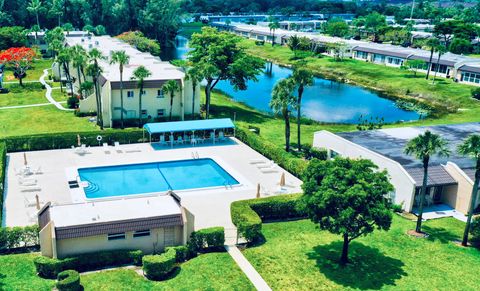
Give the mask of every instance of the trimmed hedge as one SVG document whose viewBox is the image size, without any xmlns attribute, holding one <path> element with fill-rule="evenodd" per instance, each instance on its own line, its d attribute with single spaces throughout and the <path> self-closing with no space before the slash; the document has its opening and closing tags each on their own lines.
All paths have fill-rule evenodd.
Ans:
<svg viewBox="0 0 480 291">
<path fill-rule="evenodd" d="M 212 228 L 207 228 L 196 231 L 192 233 L 190 239 L 189 244 L 194 251 L 201 252 L 216 251 L 224 248 L 225 240 L 225 233 L 223 227 L 210 227 Z"/>
<path fill-rule="evenodd" d="M 35 246 L 39 245 L 39 229 L 38 225 L 31 225 L 33 226 L 19 227 L 4 227 L 0 228 L 0 251 L 18 248 Z"/>
<path fill-rule="evenodd" d="M 298 203 L 301 194 L 291 194 L 289 195 L 285 195 L 256 199 L 236 201 L 231 204 L 231 216 L 233 224 L 237 227 L 238 233 L 249 242 L 253 242 L 262 238 L 262 221 L 269 220 L 295 218 L 302 218 L 307 216 L 303 211 L 299 210 Z"/>
<path fill-rule="evenodd" d="M 57 259 L 41 256 L 35 258 L 34 263 L 38 274 L 42 277 L 51 279 L 56 278 L 59 273 L 65 270 L 71 269 L 80 272 L 93 270 L 107 267 L 131 264 L 137 265 L 141 265 L 142 262 L 143 252 L 139 250 L 117 250 L 113 251 L 108 251 L 89 253 L 62 259 Z"/>
<path fill-rule="evenodd" d="M 78 272 L 74 270 L 66 270 L 59 273 L 57 279 L 56 288 L 60 291 L 74 291 L 81 290 L 80 280 L 80 276 Z"/>
<path fill-rule="evenodd" d="M 292 154 L 287 152 L 282 148 L 275 144 L 265 140 L 259 136 L 251 132 L 247 129 L 241 127 L 237 127 L 236 132 L 236 137 L 240 140 L 254 149 L 266 157 L 274 161 L 283 168 L 297 177 L 301 178 L 309 162 L 301 158 L 296 157 Z"/>
<path fill-rule="evenodd" d="M 171 250 L 175 251 L 176 255 L 175 258 L 177 263 L 181 263 L 186 261 L 195 256 L 195 254 L 186 246 L 176 246 L 174 247 L 166 247 L 165 250 L 167 253 L 170 249 Z"/>
<path fill-rule="evenodd" d="M 143 270 L 146 277 L 151 280 L 162 280 L 166 278 L 172 271 L 176 266 L 176 250 L 173 248 L 168 248 L 164 253 L 157 255 L 148 255 L 144 256 L 142 260 L 143 264 Z"/>
<path fill-rule="evenodd" d="M 3 141 L 6 145 L 6 149 L 10 152 L 44 150 L 68 148 L 72 146 L 77 146 L 77 133 L 81 138 L 81 142 L 89 146 L 98 146 L 97 135 L 103 136 L 101 143 L 105 142 L 111 144 L 116 141 L 122 144 L 137 143 L 142 141 L 143 135 L 143 129 L 135 129 L 113 130 L 82 132 L 75 133 L 73 132 L 65 133 L 55 133 L 32 135 L 14 136 L 3 139 Z"/>
</svg>

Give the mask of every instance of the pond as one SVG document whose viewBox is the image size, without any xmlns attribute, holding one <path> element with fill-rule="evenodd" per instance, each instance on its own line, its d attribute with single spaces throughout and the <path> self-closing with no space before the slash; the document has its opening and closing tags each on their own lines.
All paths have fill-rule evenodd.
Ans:
<svg viewBox="0 0 480 291">
<path fill-rule="evenodd" d="M 386 123 L 417 120 L 422 116 L 414 111 L 408 111 L 397 107 L 395 101 L 385 98 L 374 92 L 360 87 L 321 78 L 315 78 L 315 85 L 305 88 L 302 100 L 302 115 L 315 121 L 334 123 L 348 123 L 353 124 L 358 123 L 360 117 L 367 118 L 383 118 Z M 257 76 L 258 82 L 249 81 L 247 91 L 236 91 L 228 82 L 220 81 L 215 88 L 227 94 L 237 101 L 242 102 L 256 109 L 266 112 L 271 112 L 269 105 L 272 88 L 279 79 L 285 78 L 291 75 L 292 70 L 275 64 L 268 63 L 263 73 Z M 164 50 L 162 60 L 169 60 L 177 58 L 185 58 L 188 51 L 188 39 L 181 37 L 177 37 L 177 47 Z"/>
</svg>

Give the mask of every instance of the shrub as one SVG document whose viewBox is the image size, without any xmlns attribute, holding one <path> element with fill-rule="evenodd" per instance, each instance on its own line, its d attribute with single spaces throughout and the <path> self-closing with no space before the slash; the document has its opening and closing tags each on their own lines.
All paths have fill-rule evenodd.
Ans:
<svg viewBox="0 0 480 291">
<path fill-rule="evenodd" d="M 31 225 L 33 226 L 19 227 L 12 227 L 0 228 L 0 250 L 10 249 L 17 248 L 35 246 L 39 245 L 39 232 L 38 225 Z"/>
<path fill-rule="evenodd" d="M 480 87 L 472 89 L 472 97 L 478 100 L 480 100 Z"/>
<path fill-rule="evenodd" d="M 480 216 L 476 216 L 471 223 L 470 230 L 470 236 L 471 234 L 470 242 L 476 247 L 480 247 Z"/>
<path fill-rule="evenodd" d="M 392 204 L 392 210 L 397 213 L 401 213 L 403 210 L 403 208 L 401 204 Z"/>
<path fill-rule="evenodd" d="M 166 252 L 159 255 L 147 255 L 143 257 L 143 270 L 145 275 L 148 279 L 155 280 L 162 280 L 166 278 L 171 272 L 175 267 L 176 259 L 176 251 L 172 248 L 168 248 Z"/>
<path fill-rule="evenodd" d="M 202 252 L 207 251 L 217 251 L 223 248 L 225 243 L 225 233 L 223 227 L 210 227 L 212 228 L 207 228 L 196 231 L 191 234 L 190 242 L 189 243 L 194 251 Z"/>
<path fill-rule="evenodd" d="M 77 133 L 81 138 L 81 142 L 89 146 L 98 146 L 97 136 L 102 136 L 102 143 L 105 142 L 111 144 L 115 141 L 117 141 L 122 144 L 138 143 L 142 141 L 143 135 L 142 129 L 124 129 L 126 130 L 109 131 L 111 130 L 99 131 L 71 133 L 57 133 L 33 135 L 15 136 L 9 137 L 3 140 L 5 142 L 6 148 L 9 152 L 41 150 L 69 148 L 72 146 L 77 146 Z"/>
<path fill-rule="evenodd" d="M 176 251 L 175 252 L 176 254 L 175 259 L 177 263 L 185 262 L 186 261 L 192 257 L 193 257 L 193 254 L 192 254 L 190 249 L 186 246 L 176 246 L 174 247 L 169 247 L 165 248 L 166 253 L 167 252 L 170 250 Z"/>
<path fill-rule="evenodd" d="M 327 150 L 323 149 L 319 149 L 311 146 L 312 145 L 306 144 L 302 146 L 305 158 L 308 160 L 315 158 L 321 160 L 327 160 L 328 155 Z"/>
<path fill-rule="evenodd" d="M 107 267 L 131 264 L 140 265 L 142 261 L 143 252 L 138 250 L 131 251 L 129 250 L 117 250 L 113 251 L 107 251 L 84 254 L 62 259 L 57 259 L 40 256 L 35 258 L 34 262 L 37 272 L 41 277 L 48 278 L 55 278 L 62 270 L 72 269 L 80 272 L 104 268 Z"/>
<path fill-rule="evenodd" d="M 76 96 L 72 96 L 67 99 L 67 104 L 68 108 L 73 109 L 77 108 L 79 103 L 79 100 Z"/>
<path fill-rule="evenodd" d="M 262 236 L 261 230 L 262 226 L 262 221 L 276 219 L 297 218 L 306 217 L 306 215 L 301 209 L 300 211 L 297 203 L 301 195 L 302 194 L 293 194 L 289 195 L 284 195 L 259 199 L 242 200 L 233 202 L 231 206 L 231 216 L 233 224 L 237 227 L 239 233 L 249 242 L 253 242 L 260 239 Z"/>
<path fill-rule="evenodd" d="M 77 271 L 73 270 L 66 270 L 64 271 L 63 271 L 58 274 L 56 286 L 59 291 L 72 291 L 81 290 L 80 279 L 79 273 Z"/>
<path fill-rule="evenodd" d="M 307 166 L 308 162 L 300 158 L 295 157 L 293 154 L 287 152 L 282 148 L 273 143 L 270 142 L 263 139 L 259 136 L 251 132 L 247 129 L 237 127 L 236 132 L 236 137 L 263 155 L 279 164 L 283 168 L 297 177 L 302 177 L 303 173 Z"/>
</svg>

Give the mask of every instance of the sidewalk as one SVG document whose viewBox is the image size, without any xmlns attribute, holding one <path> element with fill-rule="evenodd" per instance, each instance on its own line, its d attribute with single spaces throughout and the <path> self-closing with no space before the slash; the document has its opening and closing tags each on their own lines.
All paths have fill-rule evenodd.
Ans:
<svg viewBox="0 0 480 291">
<path fill-rule="evenodd" d="M 237 247 L 233 245 L 226 245 L 225 247 L 227 251 L 231 256 L 240 268 L 252 283 L 257 290 L 264 291 L 270 291 L 272 290 L 255 269 L 248 261 L 243 255 Z"/>
</svg>

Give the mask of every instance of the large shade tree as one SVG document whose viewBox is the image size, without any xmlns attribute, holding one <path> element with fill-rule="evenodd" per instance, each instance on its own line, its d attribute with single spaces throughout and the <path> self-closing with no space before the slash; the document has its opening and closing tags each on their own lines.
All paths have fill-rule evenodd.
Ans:
<svg viewBox="0 0 480 291">
<path fill-rule="evenodd" d="M 145 67 L 143 65 L 138 67 L 133 71 L 133 73 L 131 79 L 133 80 L 137 80 L 137 85 L 139 88 L 139 108 L 138 112 L 139 112 L 138 120 L 138 124 L 139 128 L 142 127 L 142 100 L 144 88 L 144 80 L 149 77 L 151 76 L 151 72 Z"/>
<path fill-rule="evenodd" d="M 206 111 L 206 118 L 208 119 L 210 111 L 211 93 L 214 87 L 221 81 L 229 81 L 235 90 L 245 90 L 247 87 L 247 82 L 250 80 L 258 81 L 256 77 L 263 69 L 264 63 L 261 59 L 247 54 L 244 48 L 239 45 L 242 39 L 227 32 L 219 32 L 217 29 L 209 27 L 203 27 L 201 33 L 197 33 L 193 34 L 189 45 L 192 50 L 189 53 L 189 61 L 196 67 L 198 72 L 205 81 Z"/>
<path fill-rule="evenodd" d="M 279 22 L 276 19 L 272 18 L 269 20 L 268 26 L 271 34 L 272 42 L 272 48 L 275 44 L 275 32 L 280 26 Z"/>
<path fill-rule="evenodd" d="M 124 67 L 129 64 L 130 58 L 130 56 L 123 50 L 119 50 L 121 51 L 113 51 L 111 52 L 110 61 L 111 64 L 117 64 L 119 69 L 120 77 L 120 99 L 121 121 L 121 127 L 123 130 L 124 126 L 124 97 L 123 92 L 124 94 L 124 88 L 123 77 Z"/>
<path fill-rule="evenodd" d="M 423 179 L 418 208 L 418 214 L 415 232 L 421 233 L 423 210 L 428 183 L 428 173 L 430 158 L 435 155 L 442 156 L 449 156 L 450 152 L 447 146 L 447 142 L 438 135 L 427 130 L 425 133 L 419 135 L 408 142 L 405 148 L 405 153 L 413 156 L 422 161 L 423 169 Z"/>
<path fill-rule="evenodd" d="M 314 83 L 314 79 L 313 72 L 307 68 L 299 67 L 295 67 L 293 72 L 292 77 L 297 87 L 297 97 L 296 101 L 297 117 L 297 141 L 298 149 L 301 150 L 301 110 L 302 98 L 304 90 L 306 86 L 312 86 Z"/>
<path fill-rule="evenodd" d="M 19 81 L 19 85 L 23 87 L 23 80 L 27 75 L 27 70 L 30 69 L 32 63 L 34 58 L 35 58 L 36 54 L 35 50 L 25 47 L 14 47 L 6 50 L 0 53 L 0 64 L 5 64 L 9 66 L 13 71 L 15 79 L 16 77 Z"/>
<path fill-rule="evenodd" d="M 463 155 L 471 157 L 475 162 L 475 170 L 474 181 L 471 196 L 469 209 L 466 224 L 462 241 L 462 246 L 467 246 L 468 241 L 468 237 L 470 230 L 470 226 L 477 199 L 477 195 L 479 191 L 480 179 L 480 134 L 471 134 L 458 148 L 458 152 Z"/>
<path fill-rule="evenodd" d="M 284 120 L 285 124 L 285 140 L 286 146 L 285 148 L 288 153 L 290 147 L 290 117 L 292 109 L 296 106 L 296 99 L 293 94 L 295 87 L 294 79 L 289 78 L 278 80 L 272 91 L 272 96 L 269 104 L 272 109 L 276 114 L 280 114 Z"/>
<path fill-rule="evenodd" d="M 304 193 L 301 199 L 300 207 L 305 210 L 311 220 L 319 225 L 320 229 L 343 236 L 343 247 L 340 262 L 344 264 L 348 263 L 348 252 L 350 241 L 373 232 L 375 228 L 382 230 L 389 230 L 392 220 L 391 203 L 387 197 L 390 192 L 395 190 L 389 181 L 386 171 L 379 171 L 378 167 L 369 160 L 360 159 L 356 160 L 337 157 L 333 160 L 323 161 L 315 159 L 310 162 L 305 172 L 302 186 Z"/>
</svg>

